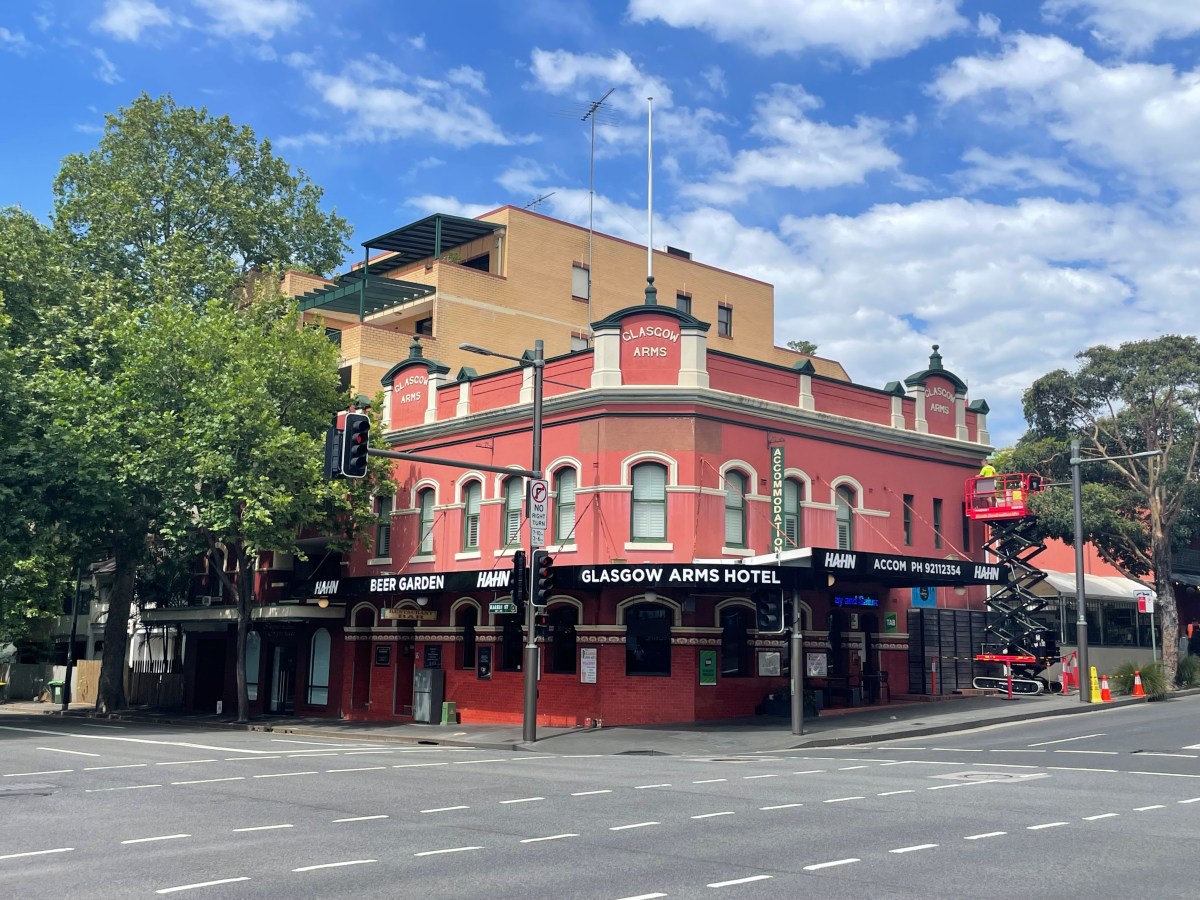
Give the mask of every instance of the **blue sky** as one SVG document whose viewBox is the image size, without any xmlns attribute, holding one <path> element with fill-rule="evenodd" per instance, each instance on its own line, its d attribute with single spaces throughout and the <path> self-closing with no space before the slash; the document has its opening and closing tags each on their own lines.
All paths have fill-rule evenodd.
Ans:
<svg viewBox="0 0 1200 900">
<path fill-rule="evenodd" d="M 325 189 L 328 205 L 350 219 L 357 243 L 436 211 L 470 215 L 509 203 L 586 225 L 588 216 L 590 132 L 580 117 L 611 88 L 595 136 L 595 227 L 646 242 L 646 97 L 654 96 L 654 244 L 683 247 L 700 261 L 761 278 L 776 286 L 776 341 L 810 339 L 861 383 L 878 386 L 922 368 L 935 341 L 949 367 L 990 403 L 993 440 L 1002 446 L 1023 433 L 1019 396 L 1031 381 L 1090 345 L 1195 331 L 1200 270 L 1200 3 L 1188 0 L 532 0 L 520 2 L 401 3 L 377 0 L 30 0 L 0 9 L 0 76 L 8 128 L 0 149 L 0 202 L 49 217 L 52 181 L 63 156 L 95 147 L 105 116 L 144 92 L 207 108 L 250 126 Z"/>
</svg>

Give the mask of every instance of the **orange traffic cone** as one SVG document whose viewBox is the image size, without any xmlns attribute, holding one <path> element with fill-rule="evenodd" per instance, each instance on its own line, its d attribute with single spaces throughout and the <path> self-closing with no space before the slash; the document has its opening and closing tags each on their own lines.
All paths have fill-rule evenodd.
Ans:
<svg viewBox="0 0 1200 900">
<path fill-rule="evenodd" d="M 1101 702 L 1113 702 L 1106 674 L 1102 675 L 1101 684 Z"/>
<path fill-rule="evenodd" d="M 1133 689 L 1131 696 L 1136 697 L 1146 697 L 1140 675 L 1140 670 L 1135 670 L 1135 675 Z"/>
</svg>

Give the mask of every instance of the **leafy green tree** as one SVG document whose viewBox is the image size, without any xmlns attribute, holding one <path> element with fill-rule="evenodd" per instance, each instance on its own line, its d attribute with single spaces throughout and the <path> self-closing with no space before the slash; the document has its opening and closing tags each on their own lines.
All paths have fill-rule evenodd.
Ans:
<svg viewBox="0 0 1200 900">
<path fill-rule="evenodd" d="M 806 340 L 789 340 L 786 345 L 791 350 L 807 355 L 813 355 L 817 352 L 818 346 L 813 342 Z"/>
<path fill-rule="evenodd" d="M 1080 439 L 1082 458 L 1126 456 L 1154 449 L 1161 454 L 1157 457 L 1096 462 L 1082 468 L 1084 535 L 1074 535 L 1072 499 L 1069 490 L 1050 490 L 1035 498 L 1034 507 L 1045 534 L 1073 543 L 1078 538 L 1093 543 L 1104 558 L 1134 577 L 1152 578 L 1157 591 L 1164 666 L 1172 684 L 1176 670 L 1179 624 L 1171 577 L 1173 551 L 1185 545 L 1195 532 L 1197 512 L 1197 467 L 1200 462 L 1200 341 L 1190 336 L 1165 335 L 1156 339 L 1128 342 L 1115 349 L 1100 345 L 1077 354 L 1077 371 L 1056 370 L 1035 381 L 1024 395 L 1024 412 L 1030 429 L 1002 463 L 1006 471 L 1038 471 L 1059 481 L 1069 480 L 1070 439 Z"/>
<path fill-rule="evenodd" d="M 323 191 L 273 153 L 269 141 L 258 141 L 250 127 L 234 125 L 227 116 L 213 117 L 203 108 L 178 107 L 169 95 L 153 98 L 143 93 L 129 106 L 106 118 L 105 133 L 95 151 L 67 156 L 55 182 L 54 226 L 85 268 L 115 276 L 146 304 L 161 298 L 190 298 L 199 305 L 211 298 L 229 299 L 242 287 L 244 276 L 256 269 L 276 269 L 295 263 L 326 274 L 341 262 L 349 232 L 345 219 L 319 209 Z"/>
</svg>

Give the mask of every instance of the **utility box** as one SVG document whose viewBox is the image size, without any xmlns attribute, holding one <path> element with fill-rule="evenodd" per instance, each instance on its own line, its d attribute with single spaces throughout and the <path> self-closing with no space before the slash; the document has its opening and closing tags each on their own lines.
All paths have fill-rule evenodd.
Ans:
<svg viewBox="0 0 1200 900">
<path fill-rule="evenodd" d="M 416 722 L 428 724 L 440 724 L 444 699 L 445 669 L 415 669 L 414 682 L 413 717 Z"/>
</svg>

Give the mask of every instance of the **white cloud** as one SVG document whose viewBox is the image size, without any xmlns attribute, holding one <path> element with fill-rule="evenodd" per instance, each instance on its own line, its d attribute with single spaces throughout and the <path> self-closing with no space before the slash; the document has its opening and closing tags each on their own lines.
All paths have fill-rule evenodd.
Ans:
<svg viewBox="0 0 1200 900">
<path fill-rule="evenodd" d="M 967 194 L 986 189 L 1001 188 L 1022 191 L 1043 187 L 1068 189 L 1094 196 L 1100 192 L 1095 183 L 1077 174 L 1065 161 L 1031 157 L 1023 154 L 1013 154 L 1003 157 L 992 155 L 979 148 L 971 148 L 962 157 L 969 167 L 955 176 Z"/>
<path fill-rule="evenodd" d="M 977 19 L 976 30 L 980 37 L 987 38 L 993 38 L 999 36 L 1001 29 L 1001 24 L 999 19 L 994 15 L 987 13 L 981 13 Z"/>
<path fill-rule="evenodd" d="M 413 77 L 374 54 L 350 63 L 339 73 L 334 74 L 309 68 L 305 76 L 324 102 L 348 118 L 347 138 L 358 141 L 403 140 L 413 138 L 426 138 L 456 147 L 484 144 L 505 145 L 529 141 L 529 138 L 510 136 L 494 121 L 486 109 L 469 101 L 457 85 L 444 81 Z M 289 63 L 303 65 L 304 57 L 292 57 Z"/>
<path fill-rule="evenodd" d="M 423 33 L 418 35 L 407 38 L 407 42 L 415 49 L 420 50 L 424 50 L 426 47 L 426 38 Z"/>
<path fill-rule="evenodd" d="M 19 32 L 15 32 L 0 26 L 0 49 L 16 53 L 18 55 L 25 55 L 33 46 L 25 37 L 23 33 Z"/>
<path fill-rule="evenodd" d="M 897 168 L 901 160 L 883 143 L 885 124 L 873 119 L 859 118 L 853 126 L 836 126 L 814 121 L 807 114 L 820 106 L 821 102 L 799 86 L 776 84 L 769 93 L 757 97 L 754 126 L 749 131 L 765 141 L 763 148 L 738 151 L 734 156 L 730 168 L 704 183 L 697 183 L 683 187 L 684 193 L 710 203 L 728 204 L 747 199 L 748 192 L 763 187 L 813 189 L 860 183 L 873 171 Z"/>
<path fill-rule="evenodd" d="M 117 71 L 116 67 L 107 56 L 103 49 L 95 48 L 92 52 L 100 64 L 94 74 L 96 78 L 105 83 L 111 85 L 119 84 L 123 80 Z"/>
<path fill-rule="evenodd" d="M 728 93 L 725 76 L 725 73 L 722 68 L 716 65 L 713 65 L 708 67 L 701 72 L 701 76 L 712 92 L 722 97 L 726 97 Z"/>
<path fill-rule="evenodd" d="M 138 42 L 144 30 L 171 25 L 172 19 L 169 14 L 150 0 L 107 0 L 103 14 L 94 22 L 95 27 L 108 33 L 119 40 Z"/>
<path fill-rule="evenodd" d="M 449 71 L 446 75 L 446 80 L 451 83 L 472 89 L 482 93 L 486 93 L 484 73 L 467 65 L 463 65 Z"/>
<path fill-rule="evenodd" d="M 946 105 L 975 100 L 986 117 L 994 115 L 996 95 L 1006 103 L 1006 123 L 1047 132 L 1089 163 L 1127 170 L 1143 179 L 1148 189 L 1161 189 L 1163 179 L 1188 192 L 1200 189 L 1200 161 L 1193 149 L 1200 144 L 1200 70 L 1178 73 L 1171 66 L 1142 63 L 1121 63 L 1105 66 L 1092 61 L 1078 48 L 1057 37 L 1022 35 L 1006 42 L 1003 50 L 995 56 L 961 57 L 938 76 L 930 91 Z"/>
<path fill-rule="evenodd" d="M 1047 0 L 1042 9 L 1050 18 L 1078 13 L 1099 39 L 1128 51 L 1146 50 L 1160 39 L 1178 39 L 1187 37 L 1200 31 L 1200 5 L 1190 0 Z"/>
<path fill-rule="evenodd" d="M 725 0 L 629 0 L 629 15 L 633 21 L 643 23 L 657 19 L 675 28 L 695 28 L 709 33 L 719 40 L 737 43 L 756 53 L 793 52 L 828 48 L 862 64 L 904 54 L 931 40 L 940 38 L 967 24 L 956 12 L 957 0 L 743 0 L 734 4 Z"/>
<path fill-rule="evenodd" d="M 196 0 L 194 1 L 213 18 L 213 28 L 217 33 L 227 35 L 250 35 L 266 40 L 279 32 L 289 31 L 303 18 L 310 14 L 308 9 L 297 0 Z"/>
<path fill-rule="evenodd" d="M 427 194 L 409 198 L 404 203 L 406 208 L 415 209 L 421 216 L 437 213 L 453 215 L 468 218 L 472 218 L 497 209 L 504 204 L 498 202 L 494 204 L 467 203 L 455 197 L 432 195 Z"/>
<path fill-rule="evenodd" d="M 562 50 L 547 51 L 536 47 L 531 54 L 531 70 L 537 86 L 551 94 L 570 96 L 582 103 L 597 99 L 609 88 L 616 88 L 606 104 L 629 115 L 643 115 L 647 107 L 646 98 L 653 97 L 656 111 L 670 107 L 673 101 L 672 94 L 665 82 L 643 73 L 626 53 L 617 50 L 609 57 L 592 54 L 577 54 Z"/>
</svg>

